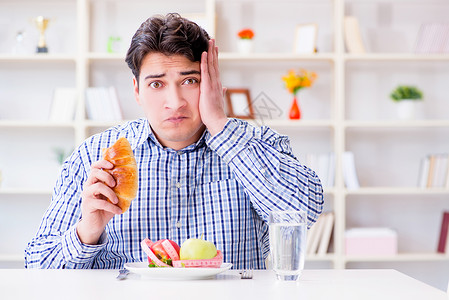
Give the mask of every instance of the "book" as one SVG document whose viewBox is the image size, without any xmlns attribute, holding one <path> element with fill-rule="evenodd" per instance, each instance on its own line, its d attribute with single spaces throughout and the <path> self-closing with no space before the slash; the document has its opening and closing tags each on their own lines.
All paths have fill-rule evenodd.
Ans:
<svg viewBox="0 0 449 300">
<path fill-rule="evenodd" d="M 346 47 L 349 53 L 364 53 L 366 52 L 361 33 L 359 23 L 357 18 L 353 16 L 345 16 L 344 21 L 344 35 Z"/>
<path fill-rule="evenodd" d="M 355 165 L 355 161 L 353 152 L 347 151 L 345 152 L 344 152 L 342 157 L 343 169 L 343 175 L 345 184 L 348 189 L 357 189 L 360 187 L 356 171 Z"/>
<path fill-rule="evenodd" d="M 119 102 L 119 100 L 116 89 L 116 88 L 112 86 L 108 88 L 108 91 L 111 104 L 112 112 L 112 113 L 114 120 L 122 120 L 123 118 L 123 116 L 121 108 Z"/>
<path fill-rule="evenodd" d="M 86 101 L 85 99 L 86 109 L 87 115 L 90 120 L 102 120 L 101 108 L 101 104 L 100 102 L 101 100 L 98 95 L 98 89 L 96 88 L 87 88 L 86 91 Z"/>
<path fill-rule="evenodd" d="M 320 180 L 323 187 L 333 187 L 335 179 L 335 153 L 324 153 L 318 154 L 310 153 L 301 158 L 306 166 L 313 170 L 318 176 Z"/>
<path fill-rule="evenodd" d="M 430 188 L 431 187 L 433 186 L 434 177 L 436 168 L 436 156 L 434 155 L 430 155 L 429 160 L 429 169 L 428 174 L 426 187 Z"/>
<path fill-rule="evenodd" d="M 317 227 L 313 230 L 313 235 L 311 235 L 309 242 L 307 245 L 306 250 L 307 248 L 307 254 L 316 254 L 319 246 L 319 243 L 321 239 L 326 221 L 327 215 L 327 213 L 322 213 L 318 218 L 316 222 L 313 226 Z"/>
<path fill-rule="evenodd" d="M 86 89 L 86 110 L 88 118 L 92 120 L 103 121 L 118 121 L 123 119 L 123 117 L 116 91 L 115 87 L 91 87 Z"/>
<path fill-rule="evenodd" d="M 419 172 L 418 177 L 418 187 L 423 188 L 440 188 L 449 187 L 449 153 L 439 153 L 437 154 L 430 154 L 425 157 L 421 159 Z"/>
<path fill-rule="evenodd" d="M 54 90 L 53 97 L 50 111 L 49 120 L 52 121 L 73 121 L 75 116 L 76 106 L 78 95 L 76 88 L 57 88 Z"/>
<path fill-rule="evenodd" d="M 306 254 L 309 254 L 311 248 L 312 242 L 315 238 L 316 233 L 317 229 L 317 224 L 319 217 L 316 222 L 310 227 L 307 233 L 306 242 Z"/>
<path fill-rule="evenodd" d="M 448 235 L 449 221 L 449 211 L 444 211 L 441 223 L 441 226 L 439 238 L 437 250 L 438 253 L 444 253 L 448 250 L 446 246 L 447 244 Z"/>
<path fill-rule="evenodd" d="M 427 188 L 428 185 L 430 168 L 431 154 L 427 155 L 423 158 L 421 159 L 418 177 L 418 187 L 423 188 Z"/>
<path fill-rule="evenodd" d="M 442 53 L 449 53 L 449 23 L 430 22 L 422 24 L 418 32 L 414 52 L 423 54 Z"/>
<path fill-rule="evenodd" d="M 317 253 L 319 255 L 325 255 L 328 251 L 329 246 L 332 233 L 333 230 L 335 217 L 333 212 L 329 212 L 327 213 L 326 214 L 325 221 L 321 238 L 319 243 L 319 247 Z"/>
<path fill-rule="evenodd" d="M 441 188 L 445 186 L 447 174 L 448 164 L 448 154 L 442 154 L 444 153 L 435 155 L 436 157 L 436 164 L 435 169 L 434 180 L 432 184 L 432 188 L 433 187 Z"/>
<path fill-rule="evenodd" d="M 420 166 L 419 174 L 418 179 L 418 187 L 422 188 L 426 188 L 427 186 L 427 181 L 429 173 L 430 161 L 430 155 L 427 155 L 427 156 L 421 159 Z"/>
</svg>

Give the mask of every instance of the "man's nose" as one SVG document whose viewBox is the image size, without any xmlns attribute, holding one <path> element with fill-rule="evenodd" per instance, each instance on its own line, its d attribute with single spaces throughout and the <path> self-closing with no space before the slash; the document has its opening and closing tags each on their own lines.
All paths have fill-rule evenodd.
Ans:
<svg viewBox="0 0 449 300">
<path fill-rule="evenodd" d="M 166 96 L 166 99 L 165 104 L 166 108 L 174 109 L 175 110 L 185 106 L 186 102 L 182 94 L 182 93 L 178 87 L 170 87 Z"/>
</svg>

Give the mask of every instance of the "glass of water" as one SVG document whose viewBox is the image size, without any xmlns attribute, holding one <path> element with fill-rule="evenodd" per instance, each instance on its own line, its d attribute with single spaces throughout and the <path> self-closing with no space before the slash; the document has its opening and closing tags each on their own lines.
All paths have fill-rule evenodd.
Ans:
<svg viewBox="0 0 449 300">
<path fill-rule="evenodd" d="M 300 211 L 271 211 L 269 217 L 269 232 L 270 248 L 272 265 L 278 279 L 285 281 L 295 281 L 301 276 L 304 266 L 306 247 L 307 217 L 306 212 Z"/>
</svg>

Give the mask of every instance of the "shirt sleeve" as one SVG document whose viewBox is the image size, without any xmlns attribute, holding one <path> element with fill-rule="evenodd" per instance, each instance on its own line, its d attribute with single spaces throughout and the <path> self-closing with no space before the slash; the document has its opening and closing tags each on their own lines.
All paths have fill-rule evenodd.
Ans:
<svg viewBox="0 0 449 300">
<path fill-rule="evenodd" d="M 207 142 L 209 147 L 217 153 L 230 167 L 236 175 L 236 179 L 245 190 L 251 201 L 255 210 L 267 222 L 269 212 L 273 210 L 286 210 L 290 209 L 307 211 L 309 227 L 314 223 L 322 211 L 323 205 L 323 191 L 321 183 L 314 171 L 301 164 L 293 155 L 288 137 L 277 133 L 266 126 L 254 127 L 243 121 L 235 119 L 230 119 L 221 132 L 210 138 Z"/>
<path fill-rule="evenodd" d="M 37 233 L 27 246 L 25 250 L 25 268 L 90 268 L 96 254 L 106 245 L 107 240 L 107 236 L 104 231 L 97 245 L 88 245 L 81 242 L 76 231 L 76 227 L 81 217 L 81 211 L 80 209 L 82 184 L 87 176 L 80 157 L 73 153 L 72 158 L 65 163 L 56 184 L 53 194 L 52 201 L 43 218 Z"/>
</svg>

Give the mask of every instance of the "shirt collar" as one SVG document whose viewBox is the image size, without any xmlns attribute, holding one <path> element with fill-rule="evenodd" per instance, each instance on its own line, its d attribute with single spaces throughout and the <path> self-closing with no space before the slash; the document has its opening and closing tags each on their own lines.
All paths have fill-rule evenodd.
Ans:
<svg viewBox="0 0 449 300">
<path fill-rule="evenodd" d="M 143 145 L 148 138 L 148 137 L 150 133 L 150 129 L 149 124 L 146 118 L 141 118 L 131 122 L 136 123 L 135 127 L 131 125 L 131 130 L 130 137 L 134 137 L 133 138 L 129 140 L 132 148 L 133 150 Z"/>
<path fill-rule="evenodd" d="M 176 150 L 162 146 L 156 137 L 154 133 L 149 124 L 148 120 L 144 120 L 146 121 L 143 129 L 141 137 L 138 142 L 137 146 L 140 146 L 146 140 L 147 140 L 157 146 L 165 150 L 169 150 L 176 151 Z M 208 130 L 206 129 L 205 129 L 202 134 L 198 141 L 178 151 L 188 152 L 193 151 L 206 145 L 206 141 L 210 138 L 210 134 Z"/>
</svg>

